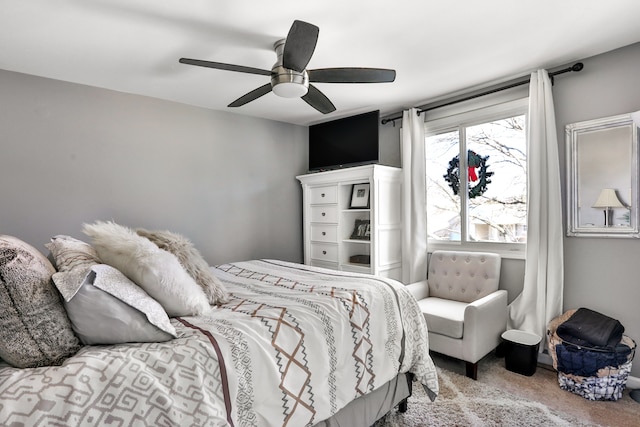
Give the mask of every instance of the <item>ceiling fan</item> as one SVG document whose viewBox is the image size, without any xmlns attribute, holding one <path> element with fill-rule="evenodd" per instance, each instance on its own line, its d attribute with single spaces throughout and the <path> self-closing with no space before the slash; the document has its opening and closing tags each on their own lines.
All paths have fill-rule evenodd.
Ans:
<svg viewBox="0 0 640 427">
<path fill-rule="evenodd" d="M 319 31 L 317 26 L 295 19 L 290 29 L 286 39 L 281 39 L 274 44 L 277 60 L 271 70 L 267 70 L 237 65 L 186 58 L 180 58 L 179 63 L 224 70 L 269 76 L 270 82 L 251 91 L 232 102 L 228 107 L 240 107 L 272 91 L 279 96 L 289 98 L 300 97 L 311 106 L 320 112 L 325 114 L 335 111 L 336 107 L 323 93 L 310 83 L 374 83 L 393 82 L 395 78 L 395 70 L 387 69 L 347 67 L 307 70 L 306 67 L 310 60 L 317 42 Z"/>
</svg>

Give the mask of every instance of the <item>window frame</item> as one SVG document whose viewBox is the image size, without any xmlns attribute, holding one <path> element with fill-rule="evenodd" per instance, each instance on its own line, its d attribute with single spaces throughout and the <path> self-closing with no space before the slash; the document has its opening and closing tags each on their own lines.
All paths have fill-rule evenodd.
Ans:
<svg viewBox="0 0 640 427">
<path fill-rule="evenodd" d="M 514 100 L 486 105 L 486 100 L 481 104 L 470 105 L 465 109 L 442 114 L 432 119 L 427 118 L 424 123 L 425 143 L 427 137 L 442 133 L 456 131 L 460 131 L 459 153 L 466 153 L 466 136 L 465 131 L 467 127 L 524 114 L 526 123 L 528 123 L 528 97 L 523 97 Z M 478 242 L 463 240 L 468 238 L 467 203 L 467 192 L 460 191 L 462 211 L 461 216 L 461 241 L 451 241 L 428 239 L 429 252 L 436 250 L 453 250 L 488 251 L 500 254 L 503 258 L 524 259 L 526 252 L 526 243 Z M 460 169 L 466 168 L 466 156 L 460 154 Z M 461 188 L 467 188 L 466 177 L 462 174 L 465 184 L 461 183 Z M 528 138 L 526 142 L 528 151 Z"/>
</svg>

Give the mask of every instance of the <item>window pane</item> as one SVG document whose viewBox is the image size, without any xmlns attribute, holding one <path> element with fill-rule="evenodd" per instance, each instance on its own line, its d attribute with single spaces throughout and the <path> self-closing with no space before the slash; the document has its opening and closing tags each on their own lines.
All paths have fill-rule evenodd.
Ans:
<svg viewBox="0 0 640 427">
<path fill-rule="evenodd" d="M 525 116 L 523 115 L 473 126 L 466 128 L 466 133 L 469 164 L 468 172 L 469 176 L 468 222 L 469 240 L 474 241 L 505 242 L 526 242 L 526 145 Z"/>
<path fill-rule="evenodd" d="M 444 178 L 451 160 L 459 154 L 459 131 L 455 131 L 432 136 L 426 138 L 426 149 L 427 199 L 427 231 L 429 239 L 442 240 L 460 241 L 461 237 L 460 202 L 460 197 L 454 194 L 449 184 Z"/>
</svg>

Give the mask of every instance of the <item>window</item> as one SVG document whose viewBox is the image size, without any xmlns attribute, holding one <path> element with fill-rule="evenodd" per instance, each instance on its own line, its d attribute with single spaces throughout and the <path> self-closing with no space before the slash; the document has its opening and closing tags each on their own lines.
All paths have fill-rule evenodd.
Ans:
<svg viewBox="0 0 640 427">
<path fill-rule="evenodd" d="M 427 223 L 429 243 L 433 246 L 453 244 L 466 247 L 491 246 L 496 250 L 524 251 L 527 225 L 526 218 L 526 108 L 526 99 L 478 109 L 468 112 L 426 122 Z"/>
</svg>

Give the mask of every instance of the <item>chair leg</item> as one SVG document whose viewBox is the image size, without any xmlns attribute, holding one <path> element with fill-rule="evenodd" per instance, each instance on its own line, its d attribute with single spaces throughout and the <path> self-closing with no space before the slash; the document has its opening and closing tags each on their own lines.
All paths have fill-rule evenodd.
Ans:
<svg viewBox="0 0 640 427">
<path fill-rule="evenodd" d="M 465 362 L 466 366 L 466 376 L 474 380 L 477 380 L 477 373 L 478 363 Z"/>
</svg>

